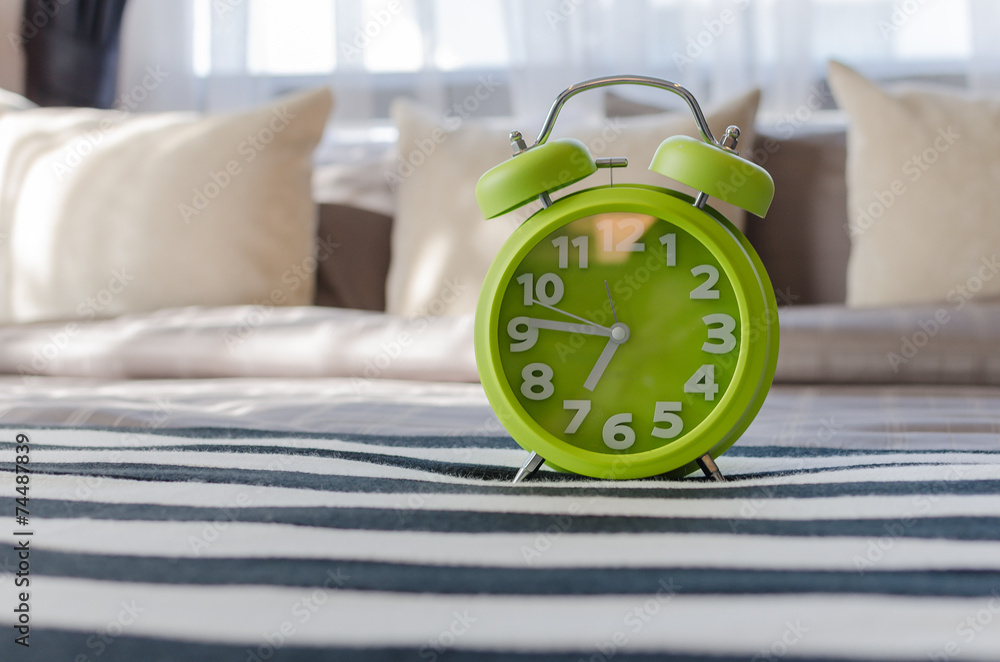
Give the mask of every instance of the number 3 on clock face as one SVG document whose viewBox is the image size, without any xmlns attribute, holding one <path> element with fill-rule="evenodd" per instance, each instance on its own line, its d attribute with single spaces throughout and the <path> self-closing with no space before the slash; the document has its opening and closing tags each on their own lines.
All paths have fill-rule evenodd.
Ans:
<svg viewBox="0 0 1000 662">
<path fill-rule="evenodd" d="M 575 210 L 534 225 L 536 229 L 507 260 L 494 265 L 485 287 L 495 288 L 495 295 L 482 297 L 476 321 L 486 320 L 490 347 L 476 347 L 481 366 L 489 358 L 497 377 L 482 380 L 495 410 L 504 415 L 496 400 L 506 403 L 505 425 L 522 445 L 541 454 L 551 464 L 580 473 L 605 477 L 636 477 L 681 469 L 706 452 L 726 450 L 752 418 L 764 397 L 757 392 L 763 380 L 769 387 L 777 341 L 754 331 L 752 316 L 767 317 L 769 308 L 765 289 L 754 265 L 723 224 L 669 195 L 645 191 L 641 194 L 660 198 L 656 207 L 633 205 L 628 210 L 588 208 L 585 192 Z"/>
</svg>

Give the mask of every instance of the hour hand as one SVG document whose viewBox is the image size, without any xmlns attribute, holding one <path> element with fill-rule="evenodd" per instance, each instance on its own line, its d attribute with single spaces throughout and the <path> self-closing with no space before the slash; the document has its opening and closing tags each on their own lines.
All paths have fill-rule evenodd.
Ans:
<svg viewBox="0 0 1000 662">
<path fill-rule="evenodd" d="M 584 388 L 593 392 L 621 342 L 615 338 L 611 337 L 598 359 L 595 365 L 584 384 Z"/>
</svg>

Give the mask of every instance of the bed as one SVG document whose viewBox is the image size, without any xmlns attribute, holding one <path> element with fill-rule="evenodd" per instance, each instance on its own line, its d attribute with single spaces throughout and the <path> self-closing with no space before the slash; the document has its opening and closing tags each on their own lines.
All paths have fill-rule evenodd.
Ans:
<svg viewBox="0 0 1000 662">
<path fill-rule="evenodd" d="M 719 483 L 702 478 L 601 481 L 544 469 L 523 484 L 510 481 L 526 455 L 501 428 L 476 380 L 470 314 L 416 315 L 387 312 L 384 291 L 391 255 L 390 215 L 329 201 L 320 208 L 320 235 L 345 245 L 372 244 L 320 266 L 315 300 L 307 305 L 194 305 L 77 319 L 0 325 L 0 495 L 6 515 L 0 528 L 3 659 L 232 661 L 301 660 L 997 660 L 1000 648 L 1000 307 L 990 295 L 901 305 L 844 306 L 849 236 L 844 232 L 846 143 L 843 130 L 792 135 L 766 164 L 778 182 L 773 218 L 746 225 L 779 291 L 782 343 L 774 386 L 754 423 L 718 464 L 728 481 Z"/>
<path fill-rule="evenodd" d="M 1000 637 L 993 621 L 1000 611 L 997 494 L 1000 477 L 998 365 L 958 361 L 950 367 L 928 353 L 921 376 L 890 383 L 864 371 L 863 346 L 878 355 L 897 327 L 831 347 L 819 337 L 837 336 L 819 314 L 793 315 L 790 308 L 782 319 L 787 344 L 814 360 L 816 345 L 828 345 L 826 357 L 810 365 L 784 352 L 778 382 L 746 436 L 717 462 L 730 482 L 650 479 L 612 483 L 545 471 L 523 485 L 510 482 L 524 455 L 494 418 L 466 357 L 425 347 L 400 356 L 392 377 L 366 378 L 363 364 L 339 377 L 298 376 L 276 378 L 267 364 L 227 378 L 210 376 L 213 348 L 205 348 L 197 378 L 130 378 L 127 364 L 117 376 L 5 377 L 0 402 L 4 455 L 13 458 L 17 434 L 30 438 L 30 524 L 15 526 L 15 477 L 6 458 L 2 497 L 10 519 L 2 531 L 5 595 L 13 596 L 20 540 L 30 543 L 30 659 L 284 660 L 416 659 L 927 659 L 995 659 Z M 193 318 L 218 332 L 220 311 L 187 311 L 173 338 L 159 315 L 104 323 L 128 327 L 137 362 L 152 345 L 169 354 L 171 342 L 193 346 Z M 279 353 L 292 335 L 315 330 L 317 312 L 288 309 L 259 330 Z M 1000 309 L 975 309 L 975 321 L 938 341 L 975 347 L 975 328 L 995 328 Z M 324 324 L 379 332 L 375 313 L 329 311 Z M 453 319 L 455 339 L 469 333 L 467 320 Z M 19 660 L 10 627 L 3 645 Z M 17 614 L 7 608 L 2 619 L 15 626 Z M 94 328 L 95 337 L 119 334 Z"/>
</svg>

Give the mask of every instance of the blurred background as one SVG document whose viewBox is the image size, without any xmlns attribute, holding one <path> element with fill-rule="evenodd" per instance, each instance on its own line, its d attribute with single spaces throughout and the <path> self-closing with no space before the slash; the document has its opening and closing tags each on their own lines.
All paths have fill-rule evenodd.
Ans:
<svg viewBox="0 0 1000 662">
<path fill-rule="evenodd" d="M 7 43 L 0 50 L 0 87 L 23 93 L 40 105 L 92 105 L 141 111 L 182 109 L 216 111 L 247 107 L 293 89 L 329 83 L 337 98 L 323 153 L 332 159 L 336 143 L 390 142 L 395 135 L 388 117 L 391 100 L 401 95 L 417 99 L 439 114 L 469 112 L 454 106 L 485 83 L 491 91 L 474 110 L 476 118 L 538 123 L 557 92 L 574 81 L 611 73 L 634 73 L 664 77 L 683 83 L 705 104 L 755 86 L 763 90 L 759 122 L 776 122 L 803 105 L 833 107 L 824 82 L 827 59 L 842 59 L 876 80 L 912 79 L 942 81 L 981 92 L 1000 89 L 1000 3 L 985 0 L 102 0 L 0 0 L 0 27 Z M 566 112 L 584 115 L 601 110 L 587 105 L 586 94 Z"/>
</svg>

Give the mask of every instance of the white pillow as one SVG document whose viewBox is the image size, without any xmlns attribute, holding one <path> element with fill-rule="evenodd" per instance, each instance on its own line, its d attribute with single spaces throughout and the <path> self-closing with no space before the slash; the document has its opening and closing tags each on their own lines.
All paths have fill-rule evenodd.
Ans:
<svg viewBox="0 0 1000 662">
<path fill-rule="evenodd" d="M 287 96 L 255 110 L 207 117 L 189 113 L 131 114 L 91 109 L 45 108 L 0 114 L 0 323 L 103 317 L 173 306 L 251 304 L 297 305 L 311 303 L 314 290 L 316 206 L 310 195 L 311 155 L 322 134 L 333 101 L 328 88 Z"/>
<path fill-rule="evenodd" d="M 829 81 L 839 106 L 849 114 L 847 178 L 848 190 L 848 231 L 852 242 L 847 275 L 847 304 L 856 308 L 947 301 L 961 307 L 970 298 L 982 299 L 1000 294 L 997 259 L 1000 248 L 1000 130 L 1000 99 L 973 98 L 946 90 L 911 86 L 885 91 L 846 65 L 830 62 Z"/>
<path fill-rule="evenodd" d="M 31 101 L 23 96 L 5 89 L 0 88 L 0 112 L 11 110 L 23 110 L 38 107 Z"/>
<path fill-rule="evenodd" d="M 512 157 L 507 133 L 470 120 L 454 128 L 457 116 L 443 122 L 406 99 L 395 102 L 391 114 L 399 130 L 399 156 L 385 175 L 397 190 L 397 209 L 392 230 L 392 255 L 386 289 L 387 312 L 405 316 L 473 314 L 487 269 L 503 242 L 519 224 L 540 207 L 535 202 L 498 218 L 484 222 L 474 198 L 475 184 L 484 171 Z M 613 171 L 615 182 L 634 182 L 681 188 L 670 180 L 647 169 L 655 151 L 664 138 L 678 134 L 696 135 L 697 129 L 691 114 L 687 111 L 647 117 L 608 120 L 601 124 L 563 133 L 558 128 L 553 137 L 568 136 L 582 140 L 595 156 L 628 156 L 630 167 Z M 759 92 L 755 90 L 705 112 L 711 128 L 720 137 L 727 125 L 736 124 L 746 131 L 740 146 L 751 146 Z M 554 195 L 558 197 L 608 180 L 607 169 Z M 718 205 L 735 222 L 741 224 L 743 216 L 727 205 Z M 524 129 L 529 143 L 535 133 Z"/>
</svg>

